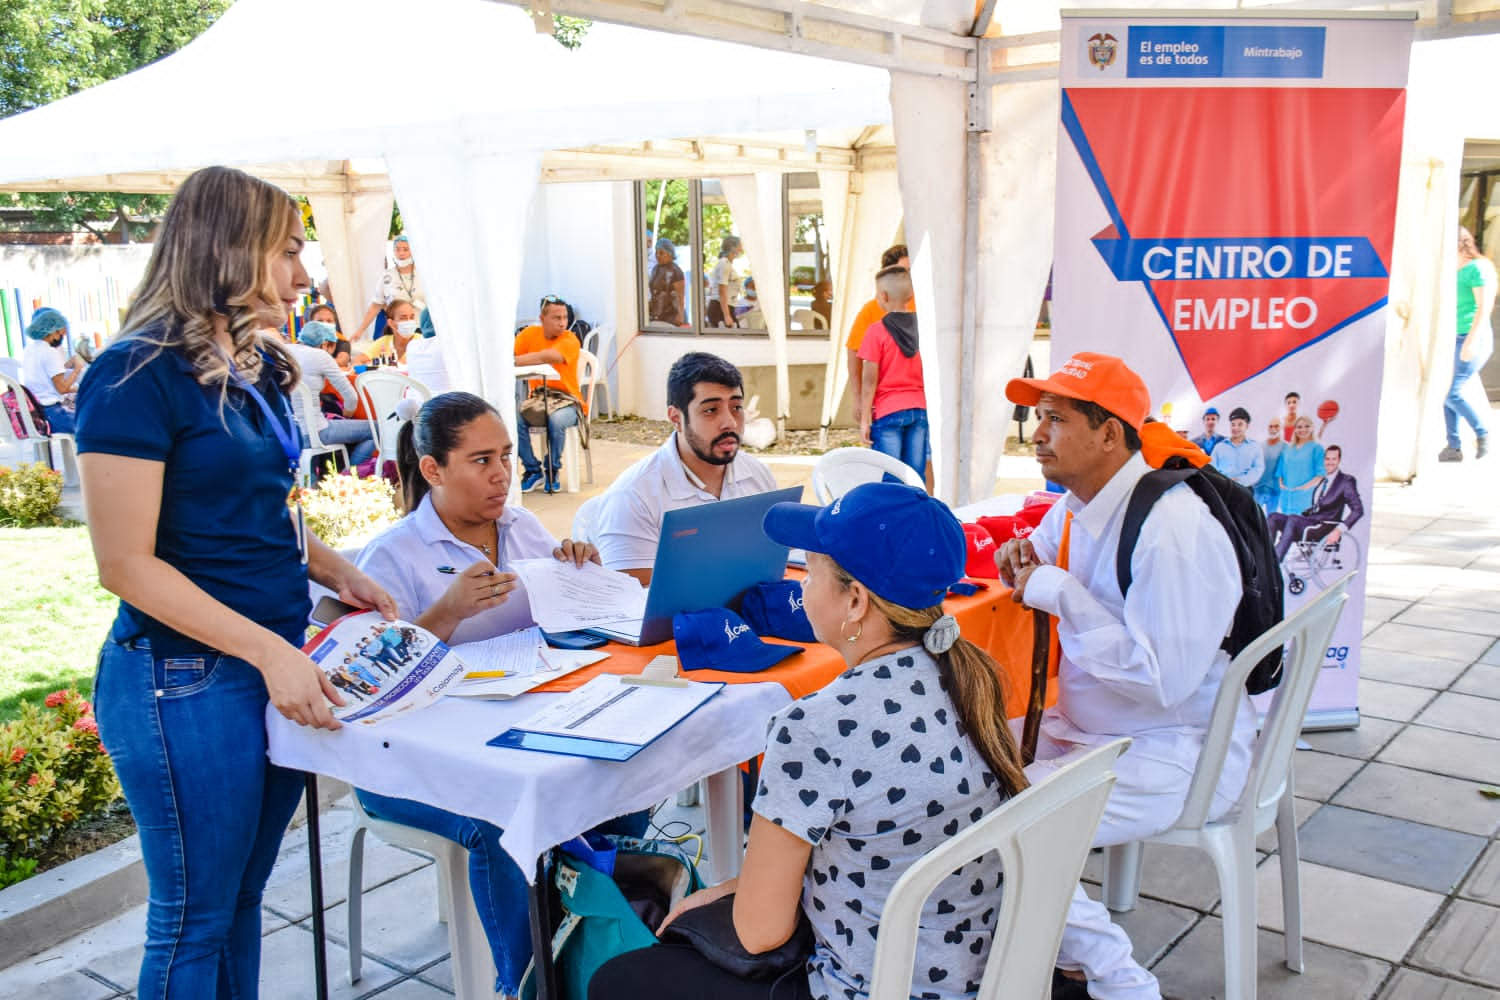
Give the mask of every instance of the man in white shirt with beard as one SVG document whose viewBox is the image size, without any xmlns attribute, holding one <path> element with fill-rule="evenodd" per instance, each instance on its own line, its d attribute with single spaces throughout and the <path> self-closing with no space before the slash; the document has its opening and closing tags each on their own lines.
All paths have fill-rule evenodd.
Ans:
<svg viewBox="0 0 1500 1000">
<path fill-rule="evenodd" d="M 668 374 L 668 417 L 675 431 L 656 452 L 627 469 L 599 499 L 593 538 L 605 567 L 626 572 L 649 586 L 663 515 L 670 510 L 776 490 L 776 480 L 764 462 L 739 452 L 745 424 L 743 380 L 738 368 L 721 358 L 699 351 L 679 357 Z"/>
<path fill-rule="evenodd" d="M 1033 438 L 1042 474 L 1069 490 L 1028 538 L 1006 542 L 996 559 L 1003 581 L 1014 586 L 1014 600 L 1057 616 L 1060 651 L 1057 705 L 1044 713 L 1036 762 L 1027 769 L 1033 780 L 1044 780 L 1058 756 L 1128 735 L 1133 743 L 1116 764 L 1117 779 L 1095 840 L 1096 847 L 1130 842 L 1169 828 L 1180 814 L 1229 656 L 1220 646 L 1242 596 L 1238 562 L 1227 533 L 1187 484 L 1179 484 L 1162 495 L 1146 518 L 1132 556 L 1133 583 L 1126 598 L 1119 591 L 1116 558 L 1125 509 L 1135 484 L 1150 470 L 1142 455 L 1139 431 L 1151 409 L 1149 393 L 1140 377 L 1115 356 L 1079 352 L 1049 379 L 1015 379 L 1006 386 L 1009 401 L 1034 407 L 1041 422 Z M 1104 906 L 1090 899 L 1076 890 L 1059 954 L 1059 968 L 1086 973 L 1089 995 L 1099 1000 L 1159 998 L 1156 979 L 1132 959 L 1129 938 L 1111 921 Z M 1256 717 L 1245 695 L 1213 809 L 1215 816 L 1229 810 L 1243 787 L 1250 761 Z"/>
</svg>

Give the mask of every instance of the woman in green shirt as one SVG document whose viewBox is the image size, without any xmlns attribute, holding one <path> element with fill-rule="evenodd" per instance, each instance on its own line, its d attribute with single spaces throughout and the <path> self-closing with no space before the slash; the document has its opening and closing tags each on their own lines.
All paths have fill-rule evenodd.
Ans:
<svg viewBox="0 0 1500 1000">
<path fill-rule="evenodd" d="M 1480 253 L 1474 238 L 1467 229 L 1460 227 L 1459 236 L 1457 284 L 1457 331 L 1453 379 L 1444 402 L 1446 446 L 1438 455 L 1439 462 L 1457 462 L 1463 459 L 1459 429 L 1460 417 L 1471 426 L 1476 436 L 1476 459 L 1487 455 L 1487 429 L 1480 411 L 1465 395 L 1465 386 L 1488 360 L 1493 350 L 1493 332 L 1489 316 L 1495 303 L 1497 278 L 1495 266 Z"/>
</svg>

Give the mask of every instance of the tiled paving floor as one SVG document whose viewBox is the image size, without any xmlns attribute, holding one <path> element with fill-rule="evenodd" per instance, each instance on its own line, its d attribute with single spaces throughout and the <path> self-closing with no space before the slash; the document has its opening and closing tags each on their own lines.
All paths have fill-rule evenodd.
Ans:
<svg viewBox="0 0 1500 1000">
<path fill-rule="evenodd" d="M 1500 997 L 1500 804 L 1479 794 L 1481 786 L 1500 783 L 1500 515 L 1493 504 L 1500 480 L 1500 460 L 1434 468 L 1417 487 L 1379 486 L 1374 490 L 1374 541 L 1368 554 L 1360 728 L 1308 736 L 1296 762 L 1307 971 L 1292 975 L 1281 963 L 1279 859 L 1267 852 L 1258 871 L 1260 997 L 1396 1000 L 1475 1000 Z M 344 906 L 348 848 L 347 814 L 336 808 L 324 822 L 331 996 L 420 1000 L 452 995 L 446 934 L 435 918 L 435 880 L 427 860 L 369 838 L 365 871 L 364 975 L 357 987 L 348 984 Z M 1196 1000 L 1222 995 L 1223 972 L 1217 886 L 1207 857 L 1185 849 L 1149 848 L 1145 853 L 1141 900 L 1135 911 L 1120 916 L 1141 959 L 1152 966 L 1169 998 Z M 137 910 L 0 974 L 0 998 L 90 1000 L 129 995 L 139 958 L 143 911 Z M 297 833 L 289 836 L 266 897 L 262 994 L 275 1000 L 312 996 L 306 849 Z M 547 522 L 564 531 L 572 507 L 557 506 Z M 1096 855 L 1084 876 L 1097 881 L 1100 865 Z M 1273 853 L 1274 835 L 1259 844 Z"/>
</svg>

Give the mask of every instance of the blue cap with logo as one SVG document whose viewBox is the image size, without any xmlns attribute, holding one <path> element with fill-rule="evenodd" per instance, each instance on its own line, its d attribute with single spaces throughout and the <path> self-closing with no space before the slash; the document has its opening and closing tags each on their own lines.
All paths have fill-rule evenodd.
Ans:
<svg viewBox="0 0 1500 1000">
<path fill-rule="evenodd" d="M 812 644 L 817 640 L 803 606 L 801 581 L 796 580 L 764 581 L 752 587 L 743 596 L 741 610 L 746 621 L 758 635 L 769 636 Z"/>
<path fill-rule="evenodd" d="M 673 630 L 678 656 L 684 670 L 710 669 L 734 672 L 759 672 L 792 655 L 802 651 L 802 647 L 764 643 L 740 616 L 724 608 L 678 613 L 673 619 Z"/>
<path fill-rule="evenodd" d="M 949 587 L 964 576 L 967 548 L 963 527 L 946 505 L 916 487 L 884 482 L 859 485 L 825 508 L 793 503 L 778 503 L 767 511 L 762 525 L 767 535 L 778 543 L 828 555 L 873 593 L 895 604 L 917 610 L 940 604 Z"/>
</svg>

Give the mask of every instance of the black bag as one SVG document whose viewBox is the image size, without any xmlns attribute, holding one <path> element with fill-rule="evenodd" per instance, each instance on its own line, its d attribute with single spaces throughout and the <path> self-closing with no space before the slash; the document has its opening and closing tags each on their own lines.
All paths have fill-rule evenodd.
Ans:
<svg viewBox="0 0 1500 1000">
<path fill-rule="evenodd" d="M 1171 456 L 1160 469 L 1149 472 L 1136 484 L 1127 505 L 1117 556 L 1117 579 L 1122 595 L 1127 593 L 1132 581 L 1131 559 L 1142 526 L 1154 503 L 1171 487 L 1185 481 L 1227 532 L 1239 563 L 1243 592 L 1229 632 L 1221 647 L 1233 657 L 1284 617 L 1283 578 L 1265 517 L 1250 490 L 1210 466 L 1196 467 L 1180 456 Z M 1247 676 L 1245 687 L 1252 696 L 1273 689 L 1281 682 L 1284 650 L 1276 648 L 1255 665 Z"/>
<path fill-rule="evenodd" d="M 797 925 L 791 937 L 778 948 L 759 954 L 751 954 L 742 945 L 733 926 L 733 893 L 712 902 L 681 913 L 659 937 L 664 944 L 687 944 L 715 965 L 741 979 L 760 980 L 773 979 L 805 963 L 813 951 L 814 935 L 810 922 L 799 906 Z"/>
</svg>

